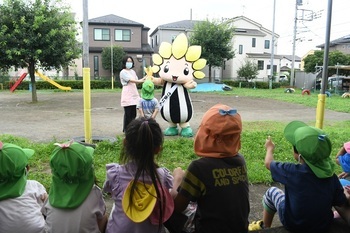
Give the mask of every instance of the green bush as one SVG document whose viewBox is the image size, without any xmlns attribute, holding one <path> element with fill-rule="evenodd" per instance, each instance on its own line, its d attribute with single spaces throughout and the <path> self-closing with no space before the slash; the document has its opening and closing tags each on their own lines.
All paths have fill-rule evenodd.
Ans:
<svg viewBox="0 0 350 233">
<path fill-rule="evenodd" d="M 83 80 L 55 80 L 55 82 L 62 86 L 70 87 L 73 89 L 83 89 Z M 91 79 L 90 84 L 91 89 L 110 89 L 111 87 L 111 81 L 96 80 L 92 80 Z M 36 81 L 36 89 L 38 90 L 53 89 L 57 89 L 57 87 L 48 82 L 44 81 Z M 30 81 L 22 81 L 18 87 L 15 89 L 20 90 L 29 90 L 29 87 Z M 4 84 L 4 89 L 9 89 L 14 85 L 14 81 L 5 81 Z M 115 81 L 114 84 L 114 88 L 120 88 L 122 87 L 120 82 Z"/>
</svg>

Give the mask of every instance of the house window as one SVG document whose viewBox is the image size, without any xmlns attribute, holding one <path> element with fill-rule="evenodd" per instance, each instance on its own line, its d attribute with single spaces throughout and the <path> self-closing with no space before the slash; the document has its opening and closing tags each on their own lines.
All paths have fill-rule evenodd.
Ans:
<svg viewBox="0 0 350 233">
<path fill-rule="evenodd" d="M 239 45 L 239 54 L 243 54 L 243 45 Z"/>
<path fill-rule="evenodd" d="M 94 56 L 93 58 L 94 66 L 94 77 L 99 77 L 99 58 L 98 56 Z"/>
<path fill-rule="evenodd" d="M 157 34 L 155 38 L 156 42 L 155 42 L 157 46 L 158 44 L 158 36 Z"/>
<path fill-rule="evenodd" d="M 264 68 L 264 61 L 262 60 L 258 60 L 258 70 L 263 70 Z"/>
<path fill-rule="evenodd" d="M 256 38 L 252 38 L 252 47 L 256 47 Z"/>
<path fill-rule="evenodd" d="M 265 49 L 269 49 L 270 47 L 270 41 L 269 40 L 265 40 L 264 47 Z"/>
<path fill-rule="evenodd" d="M 154 47 L 154 41 L 152 37 L 151 41 L 151 45 L 153 49 Z"/>
<path fill-rule="evenodd" d="M 94 31 L 94 40 L 101 41 L 109 41 L 110 39 L 110 30 L 108 29 L 103 29 L 95 28 Z"/>
<path fill-rule="evenodd" d="M 273 73 L 276 73 L 277 71 L 277 65 L 273 65 Z M 267 70 L 270 70 L 270 65 L 267 65 Z"/>
<path fill-rule="evenodd" d="M 131 30 L 127 29 L 116 29 L 115 32 L 115 40 L 118 41 L 131 41 Z"/>
</svg>

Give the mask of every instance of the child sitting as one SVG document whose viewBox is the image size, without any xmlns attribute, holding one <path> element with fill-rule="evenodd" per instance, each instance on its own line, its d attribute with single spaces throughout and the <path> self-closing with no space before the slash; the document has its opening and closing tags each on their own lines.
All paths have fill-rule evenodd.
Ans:
<svg viewBox="0 0 350 233">
<path fill-rule="evenodd" d="M 107 173 L 107 178 L 104 187 L 104 191 L 111 193 L 111 196 L 114 201 L 113 209 L 109 217 L 106 232 L 111 233 L 115 232 L 122 233 L 149 233 L 164 232 L 164 228 L 163 223 L 169 218 L 173 211 L 174 205 L 172 197 L 170 195 L 169 190 L 172 186 L 173 178 L 169 170 L 163 167 L 159 167 L 156 161 L 157 155 L 161 152 L 163 141 L 163 134 L 159 124 L 153 119 L 139 118 L 130 122 L 126 129 L 124 142 L 120 157 L 121 164 L 113 163 L 106 165 Z"/>
<path fill-rule="evenodd" d="M 95 185 L 95 178 L 93 164 L 93 156 L 94 148 L 80 144 L 76 142 L 71 141 L 63 144 L 56 143 L 57 147 L 53 150 L 50 160 L 50 164 L 52 175 L 52 182 L 48 199 L 42 209 L 42 213 L 46 216 L 46 227 L 48 232 L 67 233 L 77 232 L 82 233 L 95 233 L 104 232 L 107 221 L 106 206 L 102 194 L 101 189 Z"/>
<path fill-rule="evenodd" d="M 345 143 L 344 143 L 343 147 L 340 149 L 336 156 L 336 163 L 339 165 L 341 165 L 343 172 L 337 176 L 341 179 L 340 180 L 341 184 L 344 186 L 350 186 L 350 182 L 349 178 L 350 172 L 350 141 Z"/>
<path fill-rule="evenodd" d="M 37 233 L 44 232 L 45 221 L 40 211 L 43 204 L 47 197 L 46 191 L 43 185 L 34 180 L 28 180 L 27 177 L 29 169 L 28 163 L 28 159 L 34 154 L 34 150 L 28 149 L 24 149 L 16 145 L 9 143 L 4 143 L 0 141 L 0 222 L 0 232 L 14 232 Z"/>
<path fill-rule="evenodd" d="M 266 140 L 265 145 L 266 151 L 265 162 L 265 166 L 271 173 L 272 179 L 276 182 L 283 184 L 285 188 L 285 192 L 277 187 L 272 187 L 268 189 L 263 197 L 263 221 L 252 222 L 249 226 L 249 230 L 257 230 L 271 227 L 274 215 L 277 211 L 281 222 L 286 229 L 293 232 L 304 232 L 313 233 L 326 232 L 329 228 L 333 220 L 333 214 L 332 207 L 334 206 L 342 217 L 349 220 L 345 213 L 349 208 L 349 204 L 338 178 L 334 173 L 334 169 L 335 165 L 330 157 L 332 146 L 330 139 L 323 130 L 310 126 L 300 121 L 292 121 L 284 128 L 284 137 L 290 142 L 293 147 L 293 155 L 298 164 L 285 162 L 280 162 L 274 161 L 273 153 L 275 145 L 272 141 L 270 135 Z"/>
</svg>

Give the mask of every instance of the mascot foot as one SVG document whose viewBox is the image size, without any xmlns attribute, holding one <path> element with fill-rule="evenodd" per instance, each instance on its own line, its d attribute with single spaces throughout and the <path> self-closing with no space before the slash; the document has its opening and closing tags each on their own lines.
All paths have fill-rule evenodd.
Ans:
<svg viewBox="0 0 350 233">
<path fill-rule="evenodd" d="M 192 131 L 191 127 L 185 127 L 187 128 L 182 128 L 180 136 L 181 135 L 183 137 L 191 137 L 195 136 L 193 134 L 193 129 Z"/>
<path fill-rule="evenodd" d="M 167 136 L 174 136 L 178 135 L 178 131 L 177 127 L 169 127 L 164 131 L 164 135 Z"/>
</svg>

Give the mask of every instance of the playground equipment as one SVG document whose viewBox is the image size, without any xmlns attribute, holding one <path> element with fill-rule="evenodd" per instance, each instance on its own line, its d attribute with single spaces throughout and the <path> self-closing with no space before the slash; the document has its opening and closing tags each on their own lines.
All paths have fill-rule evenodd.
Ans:
<svg viewBox="0 0 350 233">
<path fill-rule="evenodd" d="M 350 98 L 350 93 L 349 92 L 345 92 L 342 96 L 342 98 Z"/>
<path fill-rule="evenodd" d="M 309 89 L 305 89 L 302 91 L 302 95 L 306 94 L 309 95 L 310 95 L 310 90 Z"/>
<path fill-rule="evenodd" d="M 49 82 L 50 83 L 58 88 L 62 90 L 66 90 L 65 91 L 71 90 L 71 87 L 69 87 L 63 86 L 54 81 L 48 77 L 42 74 L 43 73 L 35 72 L 35 74 L 45 81 Z"/>
<path fill-rule="evenodd" d="M 66 91 L 71 90 L 71 87 L 69 87 L 63 86 L 54 81 L 48 77 L 39 72 L 35 72 L 35 74 L 45 81 L 49 82 L 50 83 L 60 89 Z M 10 89 L 11 92 L 14 92 L 15 90 L 20 84 L 27 75 L 27 73 L 23 73 L 20 77 L 14 84 Z"/>
<path fill-rule="evenodd" d="M 14 92 L 14 91 L 23 80 L 26 76 L 27 74 L 28 73 L 23 73 L 20 77 L 14 84 L 15 85 L 11 86 L 10 91 L 13 92 Z"/>
</svg>

